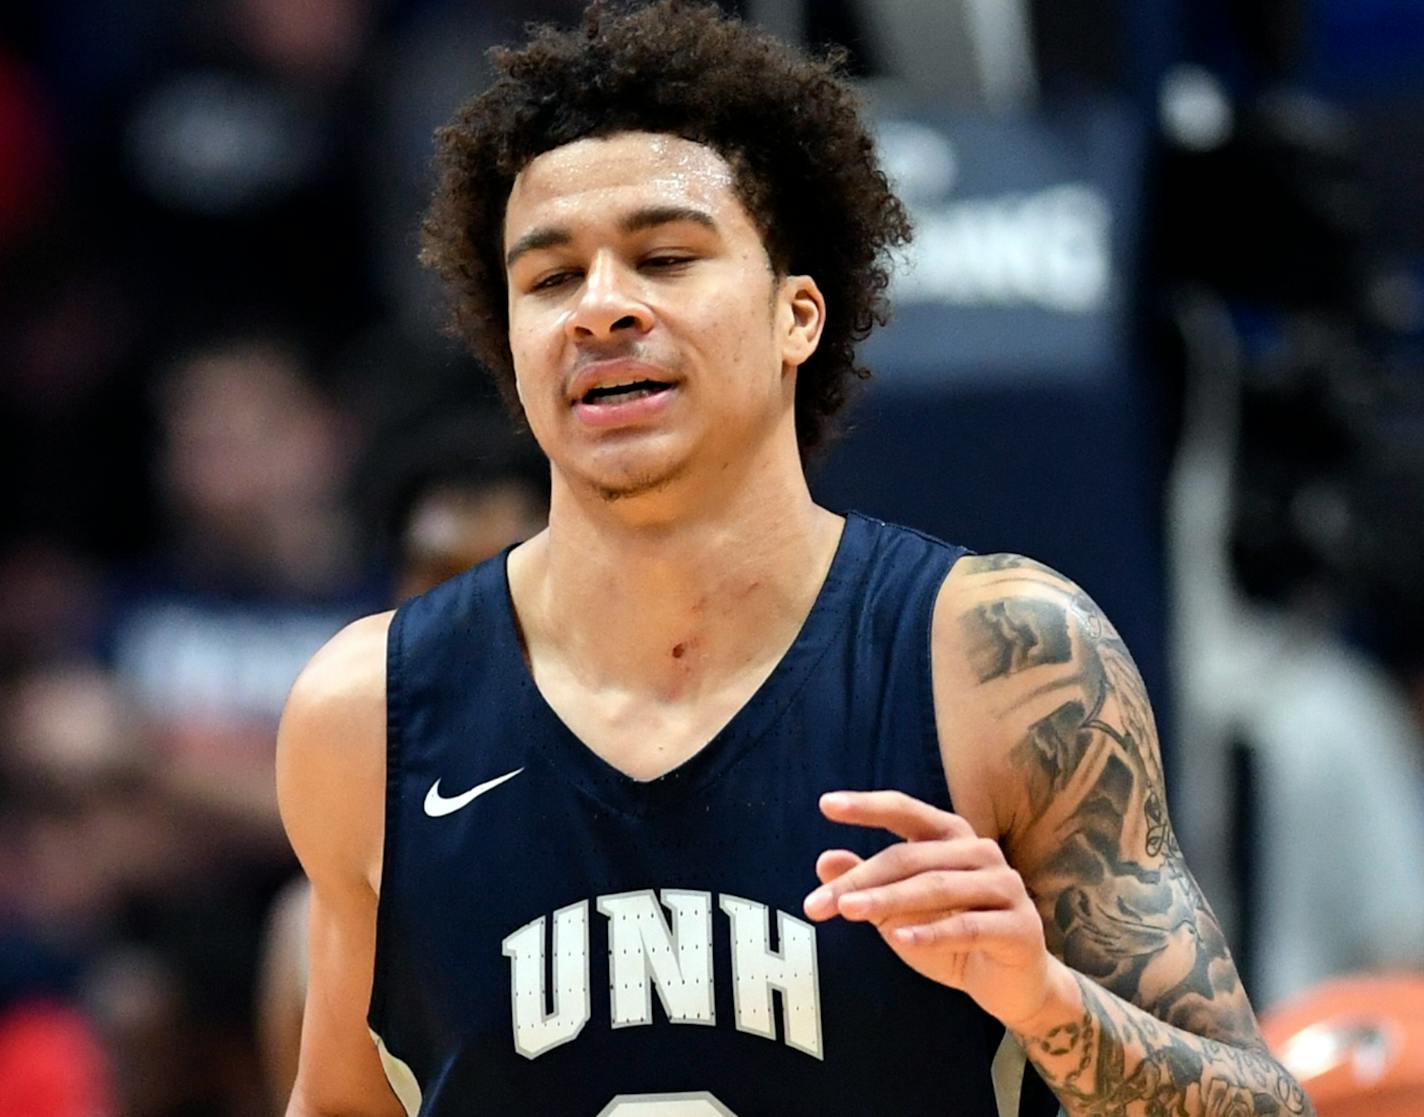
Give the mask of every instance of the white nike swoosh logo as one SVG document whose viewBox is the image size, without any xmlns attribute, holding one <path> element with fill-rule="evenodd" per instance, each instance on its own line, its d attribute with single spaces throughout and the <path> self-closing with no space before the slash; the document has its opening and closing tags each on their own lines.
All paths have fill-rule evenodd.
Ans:
<svg viewBox="0 0 1424 1117">
<path fill-rule="evenodd" d="M 425 813 L 431 817 L 441 817 L 458 811 L 483 794 L 515 777 L 523 771 L 523 767 L 480 784 L 457 796 L 449 798 L 443 797 L 439 791 L 441 780 L 437 779 L 428 792 L 424 802 Z"/>
</svg>

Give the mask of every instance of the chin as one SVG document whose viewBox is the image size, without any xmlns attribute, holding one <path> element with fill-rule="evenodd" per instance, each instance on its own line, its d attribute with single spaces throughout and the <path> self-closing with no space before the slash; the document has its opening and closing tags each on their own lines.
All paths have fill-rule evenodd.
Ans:
<svg viewBox="0 0 1424 1117">
<path fill-rule="evenodd" d="M 686 473 L 690 461 L 685 454 L 629 452 L 633 447 L 626 447 L 619 451 L 596 455 L 582 467 L 573 471 L 573 476 L 607 502 L 623 502 L 663 492 Z M 664 451 L 672 448 L 664 446 L 657 448 Z M 638 447 L 645 452 L 653 447 Z"/>
<path fill-rule="evenodd" d="M 679 464 L 655 469 L 631 469 L 615 475 L 610 472 L 601 476 L 592 476 L 587 479 L 599 497 L 609 503 L 627 501 L 660 493 L 668 489 L 685 471 Z"/>
<path fill-rule="evenodd" d="M 670 485 L 671 477 L 649 477 L 629 480 L 615 484 L 596 484 L 596 492 L 600 499 L 609 504 L 628 501 L 662 492 Z"/>
</svg>

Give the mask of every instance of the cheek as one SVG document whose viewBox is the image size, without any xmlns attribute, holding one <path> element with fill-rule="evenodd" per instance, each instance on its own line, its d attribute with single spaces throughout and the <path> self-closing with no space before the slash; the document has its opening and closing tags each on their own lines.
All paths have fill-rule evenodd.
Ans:
<svg viewBox="0 0 1424 1117">
<path fill-rule="evenodd" d="M 724 332 L 722 339 L 722 353 L 729 364 L 737 368 L 749 392 L 760 394 L 760 388 L 771 388 L 780 381 L 781 353 L 776 338 L 771 310 L 764 299 L 744 298 L 738 300 L 734 320 L 742 324 L 742 328 Z"/>
<path fill-rule="evenodd" d="M 516 373 L 516 386 L 521 400 L 528 404 L 532 395 L 534 382 L 546 377 L 557 363 L 559 333 L 546 323 L 531 322 L 527 319 L 512 321 L 509 336 L 509 346 Z"/>
<path fill-rule="evenodd" d="M 510 315 L 509 342 L 510 348 L 517 365 L 521 366 L 536 353 L 535 343 L 538 335 L 527 320 L 527 316 Z"/>
<path fill-rule="evenodd" d="M 760 276 L 748 276 L 744 271 L 725 284 L 716 294 L 699 300 L 698 307 L 699 328 L 710 337 L 722 358 L 736 360 L 739 365 L 757 365 L 766 360 L 774 347 L 774 308 L 770 294 Z"/>
<path fill-rule="evenodd" d="M 507 312 L 511 345 L 520 344 L 528 351 L 559 344 L 570 308 L 568 300 L 553 300 L 533 296 L 521 295 L 510 300 Z"/>
</svg>

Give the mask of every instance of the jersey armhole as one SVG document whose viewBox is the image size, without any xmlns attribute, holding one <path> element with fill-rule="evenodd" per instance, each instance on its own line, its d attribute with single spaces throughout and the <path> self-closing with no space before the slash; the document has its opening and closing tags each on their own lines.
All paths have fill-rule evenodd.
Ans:
<svg viewBox="0 0 1424 1117">
<path fill-rule="evenodd" d="M 941 548 L 950 550 L 951 554 L 937 575 L 927 578 L 924 599 L 914 604 L 924 626 L 922 645 L 923 661 L 918 675 L 924 723 L 920 734 L 927 754 L 925 760 L 929 783 L 942 797 L 932 805 L 954 813 L 955 809 L 940 740 L 939 718 L 934 687 L 934 668 L 935 614 L 945 586 L 959 561 L 974 552 L 934 541 Z"/>
<path fill-rule="evenodd" d="M 404 721 L 404 678 L 403 674 L 404 632 L 407 609 L 403 607 L 396 611 L 388 630 L 386 656 L 386 734 L 382 853 L 381 870 L 377 906 L 371 994 L 367 1011 L 367 1025 L 380 1034 L 385 1034 L 386 995 L 383 958 L 394 901 L 390 885 L 397 862 L 399 843 L 399 801 Z"/>
</svg>

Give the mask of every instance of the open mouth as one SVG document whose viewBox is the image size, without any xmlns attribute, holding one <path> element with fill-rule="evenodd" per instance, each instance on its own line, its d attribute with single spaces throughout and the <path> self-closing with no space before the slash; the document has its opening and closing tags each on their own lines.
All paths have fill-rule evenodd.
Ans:
<svg viewBox="0 0 1424 1117">
<path fill-rule="evenodd" d="M 598 386 L 590 389 L 582 398 L 582 403 L 590 405 L 612 405 L 630 402 L 663 392 L 669 389 L 672 385 L 651 380 L 637 380 L 622 384 Z"/>
</svg>

